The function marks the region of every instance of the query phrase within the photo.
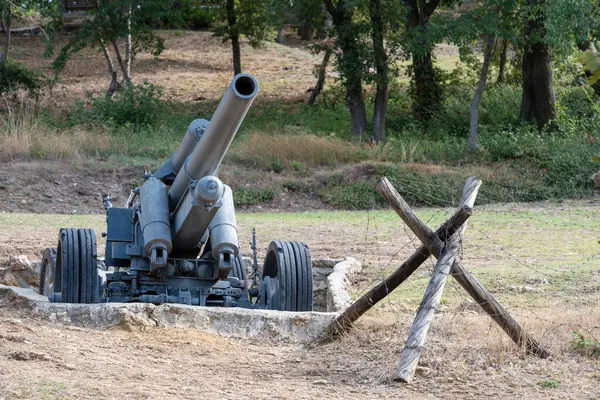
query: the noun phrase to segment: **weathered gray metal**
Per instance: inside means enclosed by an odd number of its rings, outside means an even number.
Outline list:
[[[252,102],[258,93],[259,87],[258,83],[252,75],[246,74],[239,74],[233,79],[205,131],[193,151],[184,163],[169,191],[169,203],[172,211],[182,198],[190,181],[198,179],[208,175],[216,175],[218,168],[237,132]]]
[[[263,270],[266,278],[255,280],[249,289],[239,247],[233,193],[217,176],[220,164],[253,100],[258,93],[258,82],[250,74],[240,74],[233,79],[210,122],[200,119],[192,122],[177,149],[154,174],[146,173],[144,184],[133,189],[123,208],[113,208],[108,194],[104,197],[107,219],[105,265],[111,269],[98,278],[97,268],[88,265],[92,253],[95,258],[95,242],[91,243],[89,230],[62,229],[59,256],[51,276],[60,283],[52,286],[45,275],[44,290],[51,300],[67,302],[97,301],[126,302],[138,301],[159,304],[167,302],[194,305],[254,307],[296,311],[312,310],[312,266],[308,248],[302,243],[272,242]],[[96,297],[91,297],[91,286],[96,287]]]
[[[144,245],[145,255],[150,257],[151,270],[165,266],[167,262],[167,255],[172,249],[170,219],[168,208],[168,203],[167,186],[161,181],[153,177],[149,177],[140,188],[140,203],[141,208],[140,221]]]

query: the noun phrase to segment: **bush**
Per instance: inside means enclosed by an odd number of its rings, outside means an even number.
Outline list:
[[[367,210],[365,209],[379,208],[383,205],[384,201],[378,193],[373,189],[374,181],[367,181],[360,183],[343,185],[339,186],[328,187],[320,191],[319,195],[323,201],[333,206],[346,209]]]
[[[8,60],[0,64],[0,95],[4,95],[12,93],[18,90],[25,90],[30,94],[37,95],[47,82],[47,79],[42,74],[29,70],[19,63],[11,60]]]
[[[240,187],[233,191],[234,203],[239,206],[245,206],[259,204],[266,201],[274,200],[277,196],[276,191],[272,188],[258,188]]]
[[[90,96],[91,107],[86,109],[82,103],[78,104],[75,111],[71,116],[75,123],[104,122],[111,122],[119,126],[124,125],[132,125],[136,131],[145,126],[152,126],[158,123],[164,115],[166,104],[162,101],[163,91],[162,87],[146,82],[138,85],[134,84],[128,85],[119,90],[111,99],[103,96]]]
[[[590,337],[587,337],[578,331],[573,331],[574,338],[572,339],[571,344],[572,348],[578,353],[584,356],[592,358],[600,358],[600,341]]]
[[[570,87],[559,90],[558,89],[557,102],[559,113],[563,113],[566,118],[586,118],[595,117],[597,112],[593,98],[594,94],[590,88],[578,87]]]
[[[205,2],[190,0],[177,0],[172,3],[173,13],[166,13],[160,20],[160,26],[164,26],[168,28],[175,29],[183,28],[182,24],[191,29],[204,29],[212,27],[218,16],[218,6],[214,6],[202,4],[207,2]]]
[[[546,183],[561,189],[565,193],[575,194],[583,192],[587,188],[592,188],[591,175],[599,170],[592,157],[598,152],[598,145],[594,146],[584,142],[583,140],[555,140],[551,147],[553,148],[547,164],[548,172],[546,176]]]

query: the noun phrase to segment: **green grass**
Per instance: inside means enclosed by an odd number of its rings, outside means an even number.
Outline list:
[[[536,305],[559,304],[577,304],[600,296],[600,279],[596,273],[600,250],[597,226],[598,212],[595,206],[577,203],[542,203],[529,205],[480,206],[469,220],[462,251],[463,263],[485,286],[509,306],[525,305],[534,309]],[[363,262],[364,268],[355,295],[359,295],[393,271],[417,248],[418,244],[394,212],[384,210],[372,211],[323,211],[292,213],[238,213],[237,218],[242,252],[248,254],[252,227],[256,227],[261,258],[270,240],[296,240],[308,243],[315,258],[337,258],[350,255]],[[104,215],[45,215],[0,213],[0,231],[15,238],[24,237],[39,238],[39,251],[48,246],[54,246],[59,227],[91,227],[96,229],[99,245],[103,246],[103,239],[98,235],[106,229]],[[419,303],[428,281],[428,270],[434,266],[431,260],[385,300],[403,302],[414,309]],[[420,208],[415,211],[433,230],[453,213],[452,208]],[[455,306],[468,298],[456,283],[449,279],[444,296],[445,305]],[[12,245],[7,243],[0,246],[3,254],[14,252]]]

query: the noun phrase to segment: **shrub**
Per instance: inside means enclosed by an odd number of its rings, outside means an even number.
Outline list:
[[[364,182],[337,186],[327,187],[320,191],[319,195],[323,201],[333,206],[348,209],[364,210],[381,207],[385,202],[377,192],[373,189],[374,181],[370,181]]]
[[[548,172],[546,176],[546,184],[562,188],[563,192],[574,194],[592,186],[591,175],[598,170],[593,160],[593,156],[598,150],[598,146],[593,146],[580,140],[557,140],[552,144],[553,150],[547,163]]]
[[[590,337],[587,337],[578,331],[573,331],[574,338],[571,341],[571,345],[574,350],[578,353],[584,356],[589,357],[596,358],[600,357],[600,341]]]
[[[47,80],[42,74],[29,70],[19,63],[11,60],[8,60],[0,64],[0,95],[4,95],[15,92],[18,90],[25,90],[30,94],[38,94],[39,92],[47,82]]]
[[[559,387],[560,383],[561,382],[552,378],[547,378],[538,382],[539,385],[543,388],[547,388],[554,389]]]
[[[282,162],[278,159],[275,159],[270,162],[270,169],[275,173],[282,173],[285,168]]]
[[[272,188],[260,188],[240,187],[233,191],[234,203],[239,206],[245,206],[259,204],[266,201],[274,200],[277,196],[276,191]]]
[[[86,109],[81,102],[77,105],[75,111],[71,116],[75,123],[88,122],[111,122],[119,126],[130,124],[136,131],[145,126],[151,126],[157,124],[164,115],[166,104],[162,101],[163,91],[162,87],[144,81],[142,84],[135,84],[127,85],[117,92],[111,99],[104,96],[90,96],[91,107]]]

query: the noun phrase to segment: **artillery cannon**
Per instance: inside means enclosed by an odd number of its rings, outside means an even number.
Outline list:
[[[102,197],[107,214],[107,226],[104,265],[97,259],[96,236],[94,229],[60,229],[57,249],[45,250],[40,281],[40,292],[54,302],[85,303],[112,302],[146,302],[155,304],[172,303],[205,306],[231,306],[292,311],[312,311],[312,264],[308,246],[299,242],[271,241],[261,272],[257,264],[255,235],[253,230],[253,278],[248,280],[239,248],[232,189],[218,178],[218,169],[258,91],[258,83],[252,75],[240,74],[235,76],[210,121],[199,119],[192,122],[177,149],[155,173],[145,173],[143,185],[133,189],[123,208],[112,207],[110,195]]]

